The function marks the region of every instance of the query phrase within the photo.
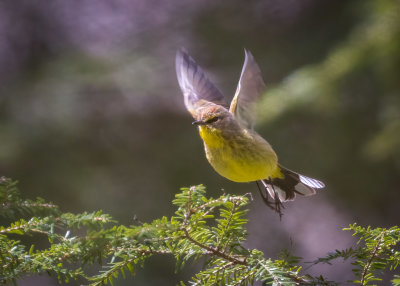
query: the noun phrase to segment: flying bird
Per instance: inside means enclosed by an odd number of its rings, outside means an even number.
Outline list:
[[[253,129],[255,117],[255,108],[258,99],[265,90],[265,86],[260,69],[250,52],[245,50],[245,59],[236,92],[229,106],[225,102],[224,96],[219,90],[206,76],[202,69],[184,49],[179,49],[176,55],[176,68],[177,78],[184,97],[185,106],[195,120],[193,124],[197,126],[203,142],[207,159],[216,172],[228,179],[235,182],[256,182],[264,203],[281,215],[282,202],[291,201],[295,199],[296,194],[303,196],[315,195],[317,189],[326,187],[323,182],[294,172],[284,167],[278,163],[278,157],[269,143],[257,133]]]

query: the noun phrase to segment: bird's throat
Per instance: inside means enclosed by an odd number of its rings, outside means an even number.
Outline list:
[[[206,145],[212,148],[219,148],[223,147],[226,143],[221,131],[221,130],[207,126],[199,126],[199,133],[201,137]]]

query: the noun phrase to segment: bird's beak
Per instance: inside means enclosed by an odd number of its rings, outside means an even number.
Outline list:
[[[196,125],[197,126],[201,125],[205,125],[205,122],[201,121],[202,120],[199,120],[192,122],[192,125]]]

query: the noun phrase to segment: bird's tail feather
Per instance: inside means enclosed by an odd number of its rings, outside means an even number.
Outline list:
[[[301,175],[286,168],[279,165],[279,167],[283,176],[282,178],[273,178],[262,180],[264,186],[273,200],[279,199],[280,202],[291,201],[295,199],[296,194],[304,196],[308,196],[316,194],[316,189],[324,188],[326,186],[321,181]]]

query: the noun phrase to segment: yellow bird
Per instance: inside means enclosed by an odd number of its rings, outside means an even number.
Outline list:
[[[199,132],[204,144],[207,159],[218,174],[234,182],[257,182],[258,188],[265,203],[280,214],[282,202],[294,200],[296,194],[307,196],[315,194],[317,189],[325,187],[321,181],[304,176],[283,167],[279,164],[277,156],[269,143],[253,130],[255,107],[256,102],[265,89],[265,84],[262,78],[260,70],[251,53],[245,50],[245,60],[235,95],[229,107],[225,104],[223,95],[211,82],[205,75],[203,71],[184,49],[177,51],[176,60],[176,69],[178,81],[184,96],[185,106],[195,120],[193,124],[198,126]],[[267,193],[271,196],[273,202],[269,201]]]

